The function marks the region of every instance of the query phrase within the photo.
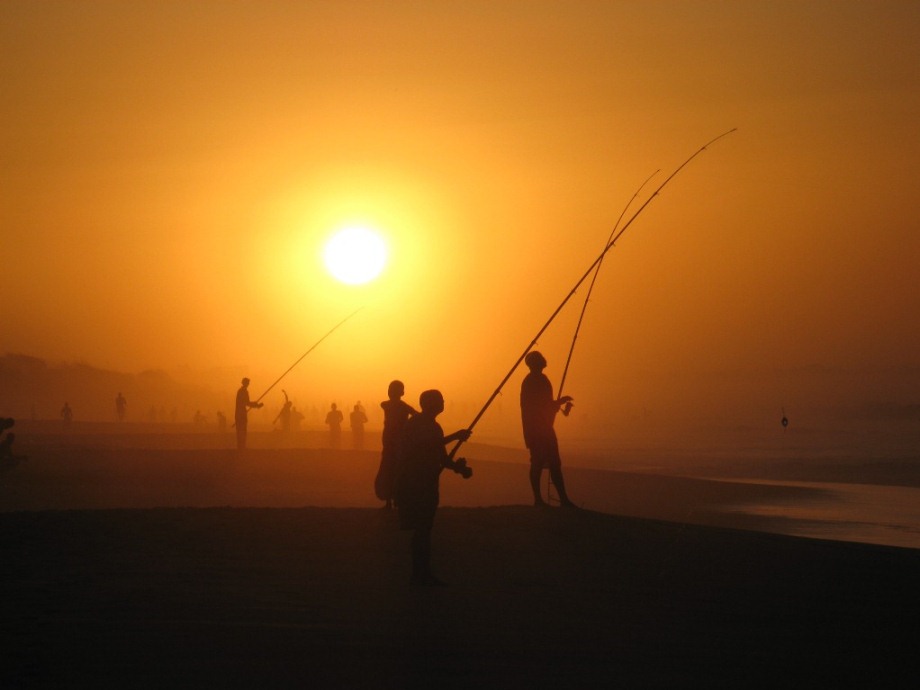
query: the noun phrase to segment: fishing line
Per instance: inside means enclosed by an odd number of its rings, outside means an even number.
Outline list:
[[[561,398],[575,346],[593,289],[604,261],[600,261],[597,266],[592,277],[574,332],[573,337],[561,378],[557,398]],[[617,220],[607,240],[607,245],[612,241],[620,222],[631,205],[645,186],[660,170],[655,170],[639,187],[627,203]],[[563,415],[568,416],[572,406],[571,401],[563,407]]]
[[[472,430],[491,405],[511,376],[550,325],[582,284],[602,261],[607,253],[616,243],[642,212],[659,194],[666,185],[688,164],[697,156],[718,140],[737,130],[737,128],[732,128],[711,140],[697,150],[679,166],[657,187],[653,193],[638,209],[608,243],[600,254],[592,263],[543,325],[513,365],[467,428]],[[450,452],[449,456],[452,460],[464,441],[459,439]]]
[[[360,307],[353,312],[330,330],[317,341],[299,358],[273,383],[266,390],[255,402],[258,403],[292,370],[321,343],[340,327],[358,313],[364,307]]]

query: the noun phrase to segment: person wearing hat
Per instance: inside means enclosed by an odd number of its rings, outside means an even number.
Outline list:
[[[548,468],[562,506],[567,507],[574,507],[566,492],[561,467],[561,460],[554,425],[555,418],[561,406],[572,403],[572,396],[564,396],[557,399],[553,399],[553,386],[543,370],[547,365],[546,360],[539,351],[529,352],[524,360],[530,371],[522,382],[520,398],[523,431],[525,443],[530,452],[530,481],[533,491],[535,507],[547,506],[540,493],[540,482],[543,469]]]
[[[257,402],[250,402],[248,390],[250,379],[244,377],[241,382],[241,386],[237,392],[235,410],[235,423],[237,438],[237,446],[239,450],[244,450],[246,446],[248,419],[248,410],[251,408],[261,408],[264,404]]]

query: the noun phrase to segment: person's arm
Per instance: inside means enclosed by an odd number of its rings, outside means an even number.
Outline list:
[[[464,442],[468,440],[472,433],[471,429],[462,429],[444,437],[444,441],[445,445],[452,442],[460,440],[464,441]]]

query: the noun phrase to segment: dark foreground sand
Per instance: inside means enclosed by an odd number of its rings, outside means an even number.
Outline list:
[[[0,475],[0,540],[3,625],[1,687],[837,687],[916,687],[920,609],[920,551],[814,540],[581,510],[540,510],[500,499],[521,495],[499,477],[521,468],[481,466],[471,483],[445,475],[445,496],[486,495],[484,507],[447,505],[436,516],[434,567],[451,586],[431,589],[409,587],[408,534],[398,531],[393,513],[374,507],[345,507],[365,483],[372,455],[257,451],[244,460],[222,451],[106,450],[73,447],[65,451],[37,448],[28,462]],[[687,485],[688,502],[697,505],[706,497]]]

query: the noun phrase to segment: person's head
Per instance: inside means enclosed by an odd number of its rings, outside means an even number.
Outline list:
[[[331,405],[331,409],[334,410],[338,409],[337,408],[337,404],[333,402]]]
[[[432,416],[436,416],[444,410],[444,401],[443,396],[440,391],[432,389],[422,392],[419,399],[420,406],[423,413],[428,414]]]
[[[244,377],[241,382],[243,387],[248,387],[250,380],[249,378]]]
[[[404,383],[398,380],[394,380],[389,383],[388,389],[388,397],[395,400],[401,398],[404,394]]]
[[[538,351],[530,351],[525,358],[525,363],[531,371],[539,372],[547,366],[546,358]]]

